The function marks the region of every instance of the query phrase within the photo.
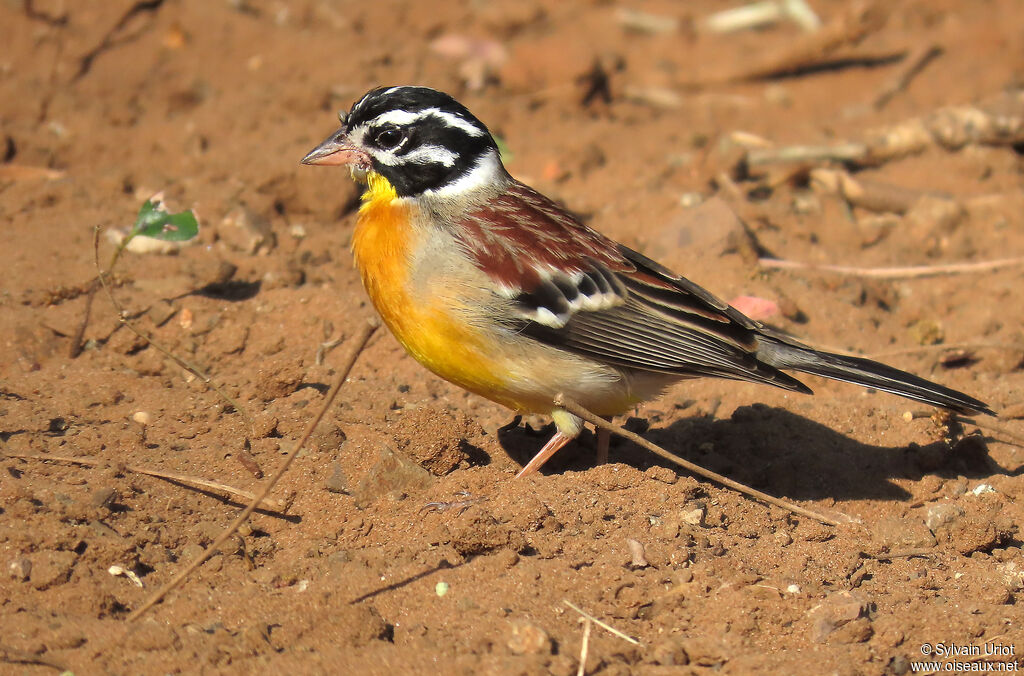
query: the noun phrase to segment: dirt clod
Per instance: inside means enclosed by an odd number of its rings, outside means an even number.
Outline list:
[[[32,586],[39,590],[45,590],[66,583],[70,577],[78,558],[75,553],[67,551],[50,551],[38,552],[32,559],[29,578]]]
[[[551,650],[551,641],[547,632],[539,626],[531,622],[523,620],[516,620],[510,626],[506,645],[513,654],[548,654]]]

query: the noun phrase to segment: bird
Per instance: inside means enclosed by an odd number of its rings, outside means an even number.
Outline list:
[[[741,313],[700,286],[647,257],[595,231],[550,198],[512,177],[503,165],[497,142],[487,126],[448,93],[422,86],[374,87],[339,116],[341,127],[302,158],[302,165],[346,166],[363,191],[350,247],[366,293],[390,331],[412,357],[443,379],[520,413],[546,414],[554,420],[556,432],[515,477],[536,473],[552,455],[581,433],[584,420],[554,402],[559,393],[605,419],[625,413],[685,378],[712,377],[760,383],[811,395],[811,389],[785,371],[794,371],[861,385],[964,414],[994,414],[987,404],[966,394],[872,360],[818,351]],[[607,456],[608,433],[598,430],[598,457]]]

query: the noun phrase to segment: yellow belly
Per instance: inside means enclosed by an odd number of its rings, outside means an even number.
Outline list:
[[[519,408],[518,403],[505,398],[505,381],[482,333],[465,324],[455,321],[451,312],[442,307],[431,307],[427,301],[417,297],[410,285],[410,263],[416,238],[422,236],[409,225],[416,207],[403,200],[397,200],[394,190],[382,176],[370,173],[369,188],[364,195],[352,243],[353,254],[365,288],[378,312],[395,337],[416,360],[441,377],[471,391],[514,408]]]

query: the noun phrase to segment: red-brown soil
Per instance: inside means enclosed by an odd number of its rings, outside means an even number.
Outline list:
[[[728,2],[643,2],[637,8],[678,22],[654,33],[624,29],[618,3],[604,1],[328,2],[324,0],[144,3],[119,26],[132,2],[8,1],[0,4],[0,228],[0,450],[5,454],[81,457],[101,466],[0,458],[0,672],[21,674],[96,673],[576,674],[585,628],[566,600],[639,641],[637,646],[593,626],[586,674],[765,673],[903,674],[924,645],[1016,645],[1012,661],[1024,656],[1021,451],[1006,434],[968,425],[949,442],[924,408],[893,396],[808,377],[814,398],[744,383],[692,380],[637,410],[629,426],[697,463],[812,509],[856,517],[860,524],[829,527],[695,479],[629,443],[615,442],[609,465],[593,467],[593,434],[559,453],[538,477],[511,479],[552,430],[538,417],[511,428],[512,413],[437,379],[414,362],[384,330],[374,336],[323,424],[273,494],[295,496],[287,516],[259,514],[218,554],[136,624],[124,618],[214,539],[241,509],[236,501],[124,470],[124,465],[154,468],[258,491],[261,483],[240,459],[245,452],[269,475],[320,405],[346,345],[316,362],[321,342],[352,337],[372,312],[349,259],[356,192],[344,171],[299,167],[298,160],[337,125],[334,115],[374,85],[416,83],[451,91],[493,129],[513,152],[509,170],[579,213],[595,228],[677,269],[722,297],[754,296],[782,303],[785,313],[767,320],[811,343],[869,355],[965,391],[1010,414],[995,423],[1021,435],[1024,344],[1021,267],[956,276],[873,281],[812,271],[765,271],[727,241],[728,215],[714,177],[730,171],[743,191],[756,185],[733,171],[741,154],[735,131],[782,145],[835,143],[951,105],[983,101],[1024,82],[1024,15],[1017,0],[892,1],[887,23],[845,51],[853,61],[781,78],[694,87],[686,84],[751,68],[802,37],[792,23],[726,36],[703,31],[702,19]],[[969,145],[955,152],[934,148],[857,174],[892,186],[950,194],[963,208],[953,219],[929,209],[884,219],[784,176],[745,203],[747,224],[765,251],[790,260],[867,267],[943,264],[1024,256],[1021,148]],[[126,228],[147,197],[158,190],[202,219],[200,241],[174,255],[126,253],[113,292],[135,323],[172,352],[198,365],[253,418],[252,426],[217,393],[120,325],[106,294],[96,295],[80,356],[69,356],[94,275],[93,230]],[[433,40],[452,34],[499,43],[508,51],[479,90],[465,86],[462,61],[431,50]],[[879,111],[871,103],[904,62],[884,58],[935,43],[944,51]],[[595,59],[608,69],[611,100],[580,104]],[[811,0],[825,21],[843,14],[849,2]],[[936,344],[969,344],[967,359],[951,362]],[[107,571],[114,565],[136,573],[144,587]],[[647,565],[634,565],[629,540],[642,545]],[[100,236],[100,260],[109,261],[111,243]],[[467,502],[442,512],[427,504]]]

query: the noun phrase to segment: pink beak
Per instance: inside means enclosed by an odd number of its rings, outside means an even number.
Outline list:
[[[339,130],[313,149],[301,160],[301,164],[327,166],[352,165],[359,169],[368,170],[371,165],[370,157],[366,152],[354,146],[347,135],[343,130]]]

